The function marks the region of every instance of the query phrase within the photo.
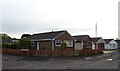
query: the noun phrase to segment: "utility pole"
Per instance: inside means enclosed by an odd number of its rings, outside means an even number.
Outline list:
[[[97,38],[97,24],[96,22],[95,29],[95,35]]]
[[[120,41],[120,0],[118,3],[118,38]]]
[[[97,38],[97,23],[96,21],[95,30],[95,35]],[[96,42],[95,46],[96,44],[95,49],[95,55],[96,53],[96,47],[98,47],[98,44]]]

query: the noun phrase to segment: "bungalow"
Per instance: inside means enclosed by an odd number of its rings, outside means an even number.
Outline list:
[[[104,39],[101,38],[103,37],[94,37],[96,38],[91,38],[92,40],[92,47],[93,51],[95,49],[102,49],[103,50],[105,46],[106,41],[105,43]]]
[[[78,36],[73,36],[73,37],[75,40],[75,50],[79,50],[88,49],[92,49],[92,41],[90,37],[88,36],[90,35],[76,35]]]
[[[25,37],[23,38],[27,38],[31,43],[30,49],[35,50],[74,50],[74,38],[65,30],[63,31],[55,31],[43,33],[30,35],[30,36]]]
[[[105,46],[105,50],[117,49],[117,42],[113,39],[104,39],[106,43]]]
[[[14,43],[20,42],[19,41],[20,39],[13,38],[12,41]]]
[[[120,49],[120,40],[115,40],[117,43],[117,48]]]

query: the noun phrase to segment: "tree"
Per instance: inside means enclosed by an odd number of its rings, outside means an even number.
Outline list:
[[[0,34],[0,46],[3,48],[11,48],[12,40],[12,38],[6,34]]]
[[[0,34],[0,38],[6,38],[11,39],[11,37],[6,34]]]
[[[28,36],[32,36],[29,34],[24,34],[20,37],[22,38],[26,38]]]
[[[116,38],[116,40],[120,40],[119,38]]]
[[[18,43],[18,48],[28,48],[30,45],[30,41],[29,41],[25,38],[24,38],[20,39],[20,41]]]
[[[11,49],[17,49],[18,47],[18,43],[12,43],[11,45]]]
[[[2,46],[2,48],[11,48],[11,44],[9,44],[3,43]]]

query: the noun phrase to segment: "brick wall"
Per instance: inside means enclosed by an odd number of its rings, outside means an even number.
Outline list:
[[[67,50],[59,51],[45,50],[38,50],[40,51],[35,50],[31,50],[27,52],[24,52],[19,49],[13,49],[3,48],[2,51],[2,53],[10,54],[19,55],[24,55],[28,56],[26,55],[31,56],[68,56],[81,55],[85,55],[98,54],[103,52],[102,48],[101,50],[86,50],[78,51],[80,50],[74,51],[73,50],[71,51]]]
[[[2,48],[2,53],[10,54],[19,55],[25,55],[27,54],[19,49],[12,49],[6,48]]]
[[[74,41],[72,36],[66,33],[63,34],[55,39],[56,40],[72,40],[73,42],[73,47],[66,47],[65,50],[74,50],[74,45],[75,47]],[[56,50],[61,50],[61,47],[58,46],[58,47],[54,45]]]
[[[92,50],[92,40],[87,36],[83,41],[83,49],[87,49],[85,48],[90,47]],[[87,43],[87,44],[86,45],[86,43]]]

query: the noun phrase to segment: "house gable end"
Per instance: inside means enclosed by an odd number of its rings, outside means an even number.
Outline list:
[[[65,33],[61,35],[56,38],[55,40],[74,40],[72,38]]]
[[[77,42],[81,42],[87,39],[90,39],[92,41],[90,37],[88,36],[90,35],[75,35],[77,36],[72,36],[75,40]]]
[[[105,39],[100,38],[102,39],[99,39],[97,43],[107,43],[103,40]]]
[[[88,36],[87,36],[83,38],[82,41],[86,39],[88,39],[92,42],[91,38]]]
[[[67,40],[74,40],[72,36],[66,32],[65,32],[61,34],[55,38],[53,39],[58,40],[62,40],[60,39]]]
[[[118,43],[114,40],[112,40],[108,43],[110,44],[111,43],[117,44]]]
[[[52,39],[55,40],[56,39],[65,33],[64,31],[63,33],[62,33]]]

